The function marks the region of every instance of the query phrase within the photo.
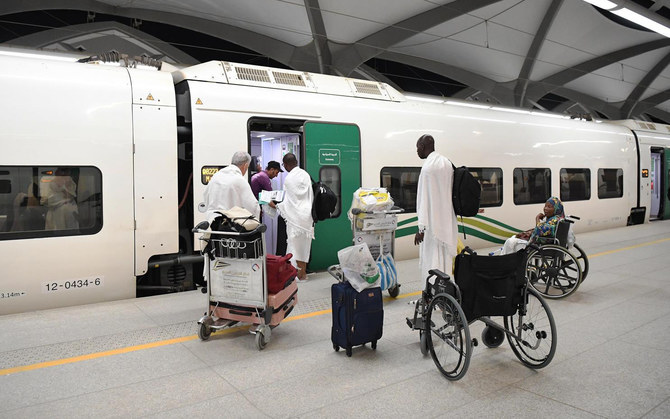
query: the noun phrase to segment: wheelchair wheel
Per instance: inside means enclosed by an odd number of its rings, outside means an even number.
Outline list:
[[[449,380],[457,380],[463,377],[469,366],[472,349],[469,327],[464,314],[460,306],[453,297],[447,294],[439,294],[431,300],[426,316],[425,324],[430,325],[430,332],[425,334],[427,347],[439,371]]]
[[[583,283],[586,278],[587,275],[589,270],[589,261],[587,256],[583,249],[576,244],[572,245],[578,252],[580,254],[576,256],[576,258],[580,264],[581,270],[582,270],[581,283]]]
[[[527,259],[526,264],[526,273],[529,283],[543,296],[547,298],[554,299],[566,297],[576,291],[581,281],[581,268],[579,262],[571,253],[561,246],[555,245],[542,245],[540,249],[532,250]]]
[[[557,341],[555,321],[548,305],[535,289],[531,287],[526,287],[525,305],[514,316],[504,316],[505,328],[517,338],[506,336],[514,353],[521,362],[530,368],[537,369],[547,366],[553,358],[556,350]]]

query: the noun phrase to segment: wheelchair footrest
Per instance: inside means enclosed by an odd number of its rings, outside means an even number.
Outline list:
[[[424,327],[425,323],[422,317],[417,317],[416,320],[412,318],[406,318],[407,324],[412,330],[424,330]]]

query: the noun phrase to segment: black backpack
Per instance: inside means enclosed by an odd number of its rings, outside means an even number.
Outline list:
[[[322,221],[331,217],[331,214],[335,212],[337,201],[337,197],[333,191],[324,183],[320,181],[315,183],[312,179],[312,185],[314,198],[312,208],[312,217],[314,222]]]
[[[477,215],[479,209],[481,193],[481,185],[477,179],[471,174],[467,167],[463,166],[459,167],[455,167],[452,162],[452,166],[454,170],[452,192],[452,202],[454,209],[456,215],[461,216],[461,223],[463,216],[470,217]],[[465,229],[462,230],[465,238]]]

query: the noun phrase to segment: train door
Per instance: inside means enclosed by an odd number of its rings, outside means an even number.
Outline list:
[[[668,197],[667,184],[668,186],[667,160],[670,156],[670,153],[666,153],[664,148],[652,147],[651,152],[650,173],[651,199],[650,220],[663,219],[667,219],[670,209],[668,203]]]
[[[313,242],[310,263],[310,268],[314,270],[323,269],[337,262],[337,251],[352,244],[352,236],[350,223],[347,214],[354,191],[361,186],[360,129],[355,125],[307,121],[303,128],[304,138],[305,162],[304,167],[314,181],[321,181],[328,185],[339,198],[335,212],[330,219],[318,222],[315,227],[315,238]]]

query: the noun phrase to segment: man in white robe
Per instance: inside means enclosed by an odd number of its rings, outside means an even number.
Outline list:
[[[284,181],[284,200],[278,204],[271,203],[271,206],[275,206],[286,222],[287,244],[286,252],[293,255],[291,262],[298,270],[298,280],[303,281],[307,279],[306,266],[309,259],[311,248],[311,243],[314,237],[314,227],[312,215],[313,192],[311,179],[308,173],[299,167],[296,156],[292,153],[287,153],[283,158],[283,165],[288,173]]]
[[[251,161],[251,156],[245,152],[236,152],[233,156],[230,165],[220,170],[213,175],[205,189],[204,194],[204,200],[207,216],[207,220],[211,223],[216,216],[213,211],[227,210],[236,206],[246,209],[258,219],[260,212],[260,208],[249,183],[244,177]]]
[[[429,270],[438,269],[450,275],[452,271],[453,260],[457,253],[458,235],[457,221],[452,202],[453,167],[451,161],[435,151],[433,136],[423,135],[417,142],[417,153],[420,158],[425,160],[421,170],[418,182],[417,199],[418,232],[415,236],[415,245],[420,244],[420,270],[423,281],[427,279]]]

